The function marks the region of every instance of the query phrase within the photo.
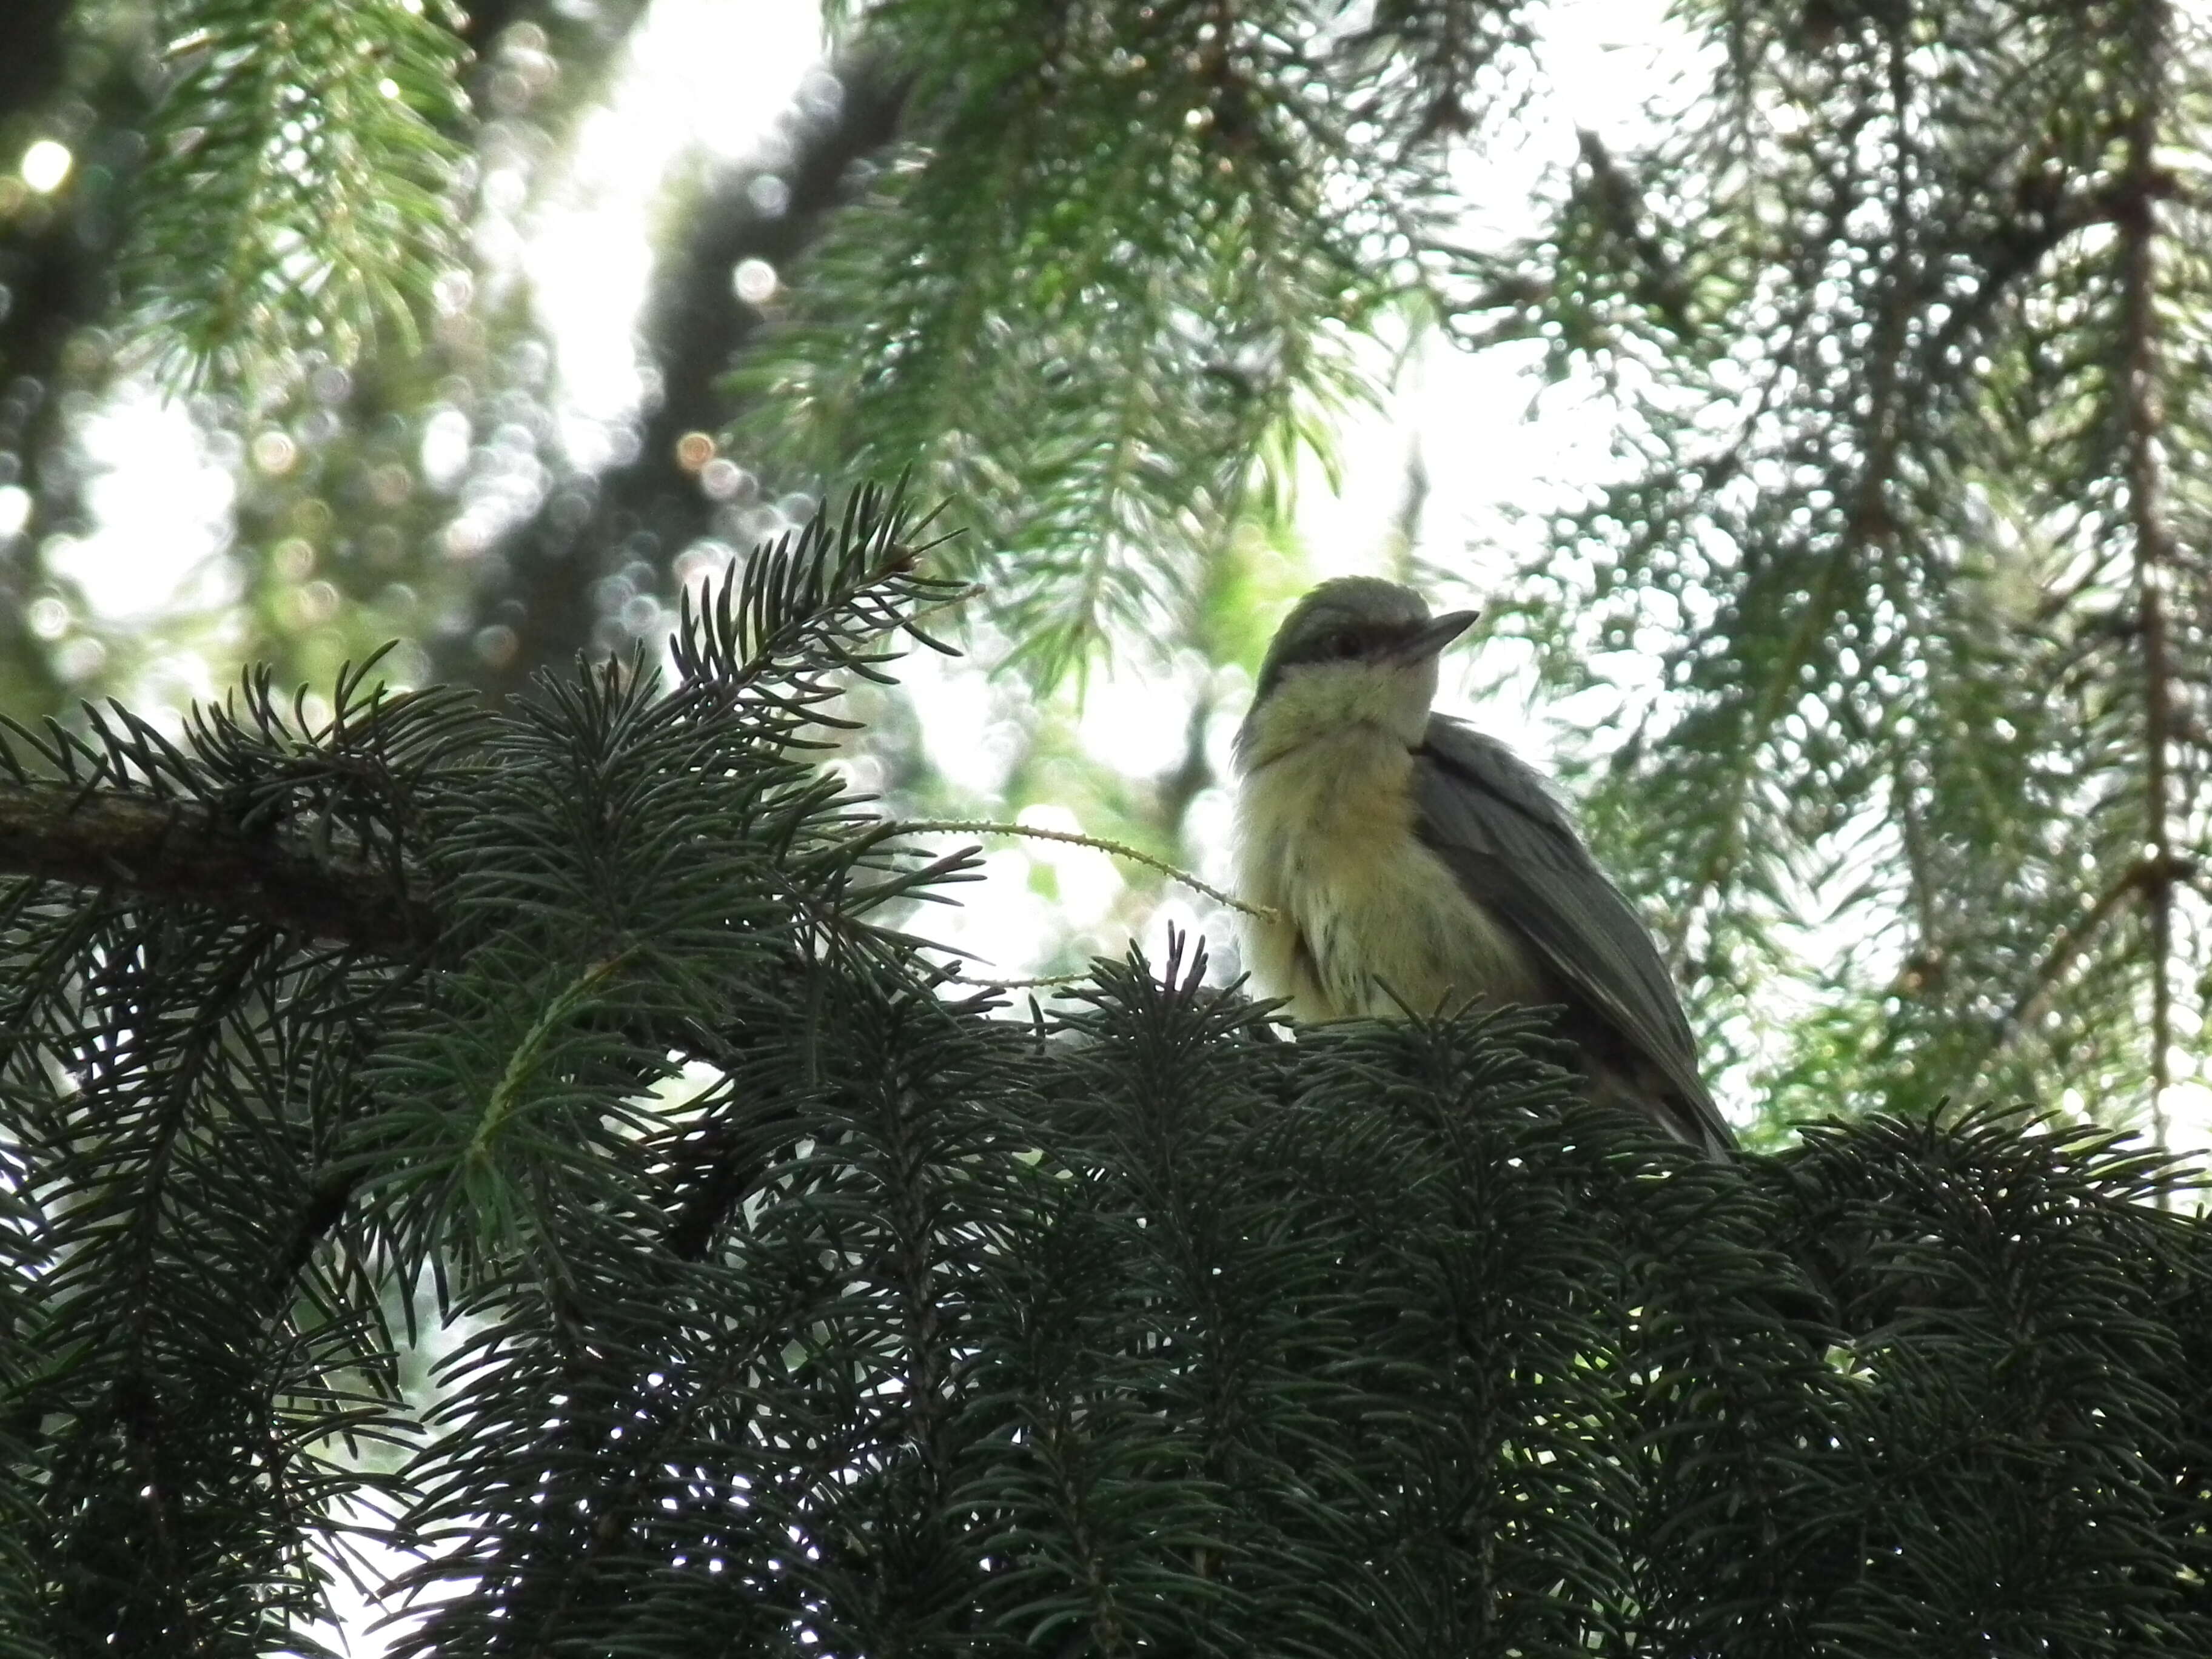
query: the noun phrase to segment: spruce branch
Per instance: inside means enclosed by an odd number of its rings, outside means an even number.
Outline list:
[[[0,872],[88,890],[125,894],[136,900],[208,908],[270,925],[301,937],[356,947],[398,960],[420,959],[435,945],[439,923],[419,881],[398,880],[382,861],[336,849],[317,851],[303,835],[247,832],[219,810],[200,803],[18,779],[0,781]]]
[[[550,1045],[561,1027],[589,1005],[606,981],[619,974],[637,953],[636,946],[588,965],[568,983],[561,987],[532,1022],[508,1056],[497,1083],[489,1094],[468,1145],[466,1156],[474,1163],[488,1162],[496,1140],[529,1089]]]
[[[1642,189],[1595,132],[1578,128],[1577,137],[1581,162],[1588,171],[1597,219],[1604,232],[1632,254],[1638,270],[1632,287],[1638,297],[1680,341],[1689,341],[1695,331],[1689,289],[1672,256],[1647,226]]]
[[[294,360],[311,352],[344,363],[379,338],[411,351],[433,283],[455,256],[457,206],[451,184],[466,105],[459,78],[466,53],[451,0],[191,0],[167,9],[166,91],[148,137],[152,155],[137,184],[131,235],[121,264],[125,300],[149,329],[158,369],[173,382],[263,390],[295,371]]]
[[[2203,861],[2205,828],[2184,731],[2203,688],[2196,477],[2207,447],[2200,372],[2209,288],[2197,197],[2178,158],[2202,146],[2202,28],[2168,5],[2096,14],[1942,4],[1925,15],[1970,81],[1936,67],[1894,18],[1810,53],[1755,8],[1711,14],[1720,78],[1692,120],[1619,170],[1662,192],[1702,324],[1726,356],[1669,337],[1638,302],[1651,276],[1638,204],[1618,187],[1607,235],[1598,183],[1585,168],[1551,239],[1474,270],[1525,277],[1550,334],[1620,377],[1623,447],[1650,458],[1630,483],[1600,489],[1523,569],[1527,625],[1563,691],[1611,684],[1637,737],[1599,766],[1593,827],[1667,902],[1676,956],[1705,968],[1708,995],[1742,1008],[1759,974],[1797,972],[1786,929],[1856,910],[1884,945],[1909,929],[1907,975],[1886,947],[1832,959],[1831,1014],[1801,1026],[1789,1085],[1815,1110],[1846,1092],[1906,1103],[1968,1087],[2046,1092],[2130,1056],[2147,1099],[2160,1091],[2150,1053],[2185,1027],[2205,933],[2185,892],[2160,902],[2140,875]],[[1663,638],[1665,693],[1620,690],[1605,654]],[[2048,1007],[2064,1016],[2053,1044],[2024,1051],[2015,1036]],[[2073,93],[2085,76],[2121,90],[2092,106]],[[2107,924],[2115,908],[2142,922],[2124,936]],[[1796,112],[1779,132],[1759,112]]]
[[[780,319],[738,363],[738,447],[800,482],[909,455],[1006,559],[992,609],[1023,670],[1046,684],[1154,624],[1187,599],[1251,490],[1285,491],[1302,449],[1327,454],[1326,412],[1370,398],[1377,388],[1347,339],[1425,276],[1420,258],[1442,233],[1447,176],[1437,137],[1508,93],[1530,36],[1520,0],[1462,0],[1381,9],[1367,26],[1332,33],[1303,4],[1009,8],[973,0],[919,0],[852,13],[857,46],[913,75],[905,144],[793,273]]]

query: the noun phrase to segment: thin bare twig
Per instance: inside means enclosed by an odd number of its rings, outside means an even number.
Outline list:
[[[1003,822],[957,820],[908,820],[887,826],[896,833],[928,832],[1006,836],[1048,841],[1103,851],[1146,866],[1232,910],[1261,920],[1276,920],[1274,910],[1247,903],[1158,857],[1105,838]]]

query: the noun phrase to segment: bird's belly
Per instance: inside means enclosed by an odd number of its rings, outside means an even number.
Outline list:
[[[1466,896],[1450,870],[1416,838],[1410,787],[1413,758],[1396,744],[1337,742],[1285,756],[1245,779],[1238,802],[1238,865],[1240,896],[1277,914],[1246,927],[1248,965],[1261,994],[1286,997],[1293,1017],[1310,1020],[1432,1012],[1480,998],[1498,1001],[1547,1001],[1547,977],[1517,934]]]

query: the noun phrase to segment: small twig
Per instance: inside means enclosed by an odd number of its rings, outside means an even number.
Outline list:
[[[512,1052],[468,1146],[468,1158],[479,1163],[489,1158],[495,1139],[526,1091],[553,1036],[604,982],[622,970],[639,951],[635,946],[592,964],[554,996]]]
[[[944,981],[984,989],[1012,990],[1056,987],[1085,981],[1091,976],[1085,972],[1072,972],[1039,976],[1005,979],[968,975],[948,969],[933,969]]]
[[[989,821],[915,820],[897,822],[885,827],[897,833],[933,832],[1009,836],[1048,841],[1099,850],[1147,866],[1225,907],[1262,921],[1279,919],[1273,908],[1249,904],[1216,888],[1167,861],[1119,842],[1079,833]]]

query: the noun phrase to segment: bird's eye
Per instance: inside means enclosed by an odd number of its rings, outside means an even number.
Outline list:
[[[1351,629],[1340,629],[1330,635],[1325,643],[1328,653],[1331,658],[1344,659],[1358,655],[1361,648],[1360,636]]]

